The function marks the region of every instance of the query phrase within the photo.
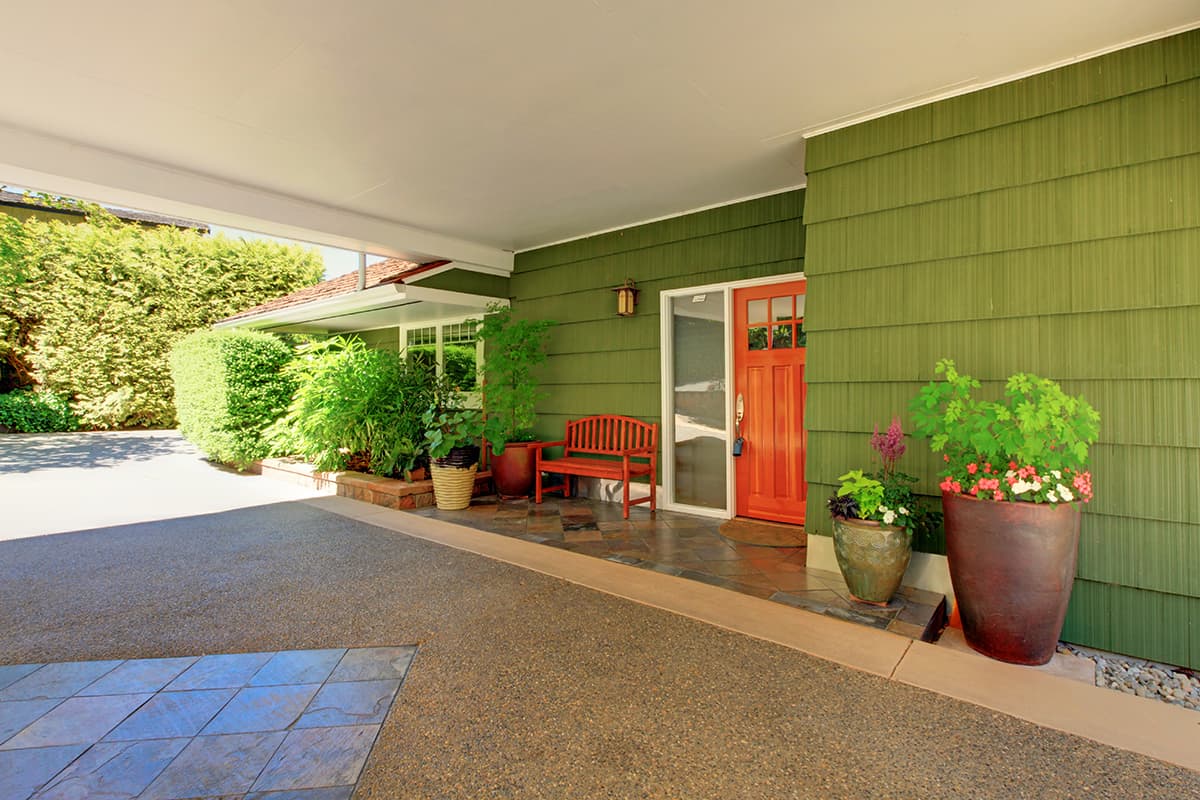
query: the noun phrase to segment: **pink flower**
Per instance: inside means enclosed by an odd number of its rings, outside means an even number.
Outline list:
[[[1010,470],[1016,470],[1018,467],[1017,463],[1014,461],[1010,461],[1008,466]]]
[[[956,493],[962,493],[962,488],[960,482],[955,481],[951,483],[952,490]]]
[[[978,485],[972,486],[969,490],[969,494],[973,496],[977,496],[979,491]]]
[[[950,458],[948,454],[944,454],[943,457],[944,461],[948,463],[950,460]]]
[[[993,499],[997,501],[1002,501],[1004,498],[1004,492],[997,490],[993,494]]]
[[[991,473],[992,471],[992,466],[989,462],[985,462],[984,467],[985,474],[986,473]]]
[[[969,475],[974,475],[978,472],[978,467],[976,463],[971,463],[967,465],[967,471]]]

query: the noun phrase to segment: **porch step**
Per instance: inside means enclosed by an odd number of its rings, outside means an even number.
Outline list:
[[[937,642],[948,621],[946,599],[944,595],[913,587],[901,586],[886,607],[859,602],[850,597],[840,574],[808,568],[805,573],[828,585],[828,591],[777,592],[770,596],[770,600],[820,614],[887,631],[925,642]]]

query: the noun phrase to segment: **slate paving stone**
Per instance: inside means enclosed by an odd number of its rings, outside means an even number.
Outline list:
[[[254,790],[314,788],[354,784],[357,780],[379,729],[378,725],[298,729],[288,733],[286,739],[254,784]]]
[[[355,682],[329,683],[321,688],[296,724],[295,728],[325,727],[345,725],[381,724],[400,686],[400,680],[376,680]]]
[[[320,684],[303,684],[292,686],[249,687],[240,690],[203,730],[202,734],[225,734],[285,730],[297,720],[320,688]]]
[[[214,689],[177,692],[164,692],[157,694],[107,735],[105,740],[118,741],[195,736],[234,697],[236,689]]]
[[[24,700],[0,702],[0,745],[12,736],[41,717],[63,701],[56,699],[46,700]]]
[[[82,753],[86,749],[86,745],[71,745],[65,746],[6,751],[0,751],[0,800],[27,800],[37,789],[48,781]]]
[[[186,746],[189,740],[184,738],[136,742],[116,742],[96,744],[47,784],[37,795],[37,800],[71,800],[136,798]]]
[[[0,750],[94,743],[101,738],[153,695],[145,693],[94,697],[73,697],[64,701],[0,746]]]
[[[395,679],[403,680],[416,653],[416,648],[411,646],[402,647],[386,647],[350,649],[327,681],[335,682]]]
[[[253,676],[248,685],[255,686],[320,683],[326,680],[346,652],[345,648],[312,650],[286,651],[277,653]]]
[[[6,665],[0,666],[0,690],[2,690],[16,681],[24,677],[40,668],[43,664],[19,664],[17,665]]]
[[[270,659],[274,653],[252,653],[208,655],[200,659],[165,688],[170,691],[223,688],[238,688],[244,686]]]
[[[240,795],[248,791],[288,735],[283,732],[267,732],[196,737],[185,748],[144,792],[140,800],[179,800],[186,798]]]
[[[90,696],[124,693],[156,692],[198,660],[196,656],[183,658],[139,659],[126,661],[99,679],[77,693],[81,696]]]
[[[244,800],[350,800],[354,786],[342,786],[313,789],[307,789],[265,792],[253,792],[245,795]]]
[[[65,662],[45,665],[11,684],[0,692],[0,701],[60,698],[70,697],[121,664],[120,660],[107,661]]]

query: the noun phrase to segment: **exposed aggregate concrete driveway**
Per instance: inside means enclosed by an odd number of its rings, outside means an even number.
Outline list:
[[[794,651],[471,554],[414,539],[293,501],[148,522],[0,541],[0,664],[309,648],[419,644],[420,650],[362,777],[356,797],[851,798],[1200,798],[1200,774],[809,657]],[[22,502],[11,490],[10,472],[0,471],[0,497],[6,516]]]

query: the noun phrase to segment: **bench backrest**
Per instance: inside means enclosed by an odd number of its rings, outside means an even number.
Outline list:
[[[599,454],[612,454],[631,449],[646,449],[652,452],[658,448],[658,425],[648,423],[629,417],[617,415],[598,415],[570,421],[566,424],[566,451]]]

